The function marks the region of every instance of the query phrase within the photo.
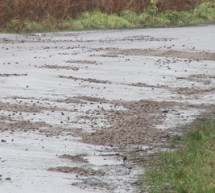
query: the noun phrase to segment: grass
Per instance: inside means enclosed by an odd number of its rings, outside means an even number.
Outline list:
[[[189,11],[178,12],[174,11],[167,11],[159,13],[155,5],[152,4],[148,11],[138,14],[134,12],[126,10],[120,12],[120,14],[110,14],[99,11],[101,10],[96,10],[89,12],[84,12],[79,18],[75,19],[71,17],[65,18],[67,19],[57,20],[50,16],[46,16],[43,20],[38,21],[34,21],[27,19],[22,19],[14,18],[7,22],[7,24],[0,28],[0,31],[5,32],[19,32],[23,33],[30,32],[63,31],[99,29],[110,29],[131,28],[154,27],[181,26],[201,24],[215,23],[215,1],[200,4],[196,9]]]
[[[215,120],[212,121],[205,121],[200,123],[196,126],[197,130],[186,135],[182,137],[178,137],[174,139],[174,143],[183,147],[180,150],[172,152],[163,152],[158,155],[157,156],[153,163],[153,170],[147,171],[145,177],[142,177],[140,180],[142,188],[142,192],[159,193],[215,193]]]

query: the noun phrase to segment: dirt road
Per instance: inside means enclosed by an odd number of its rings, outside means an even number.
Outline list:
[[[137,175],[145,171],[137,165],[138,159],[144,159],[145,155],[155,151],[164,144],[169,137],[181,131],[180,127],[189,123],[203,113],[212,109],[215,103],[215,25],[180,28],[146,29],[56,33],[21,35],[0,34],[0,128],[1,132],[0,141],[0,192],[9,193],[56,193],[60,192],[69,193],[108,192],[122,193],[135,191]]]

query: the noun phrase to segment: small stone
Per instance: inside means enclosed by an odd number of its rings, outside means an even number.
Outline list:
[[[168,110],[163,110],[162,113],[168,113]]]

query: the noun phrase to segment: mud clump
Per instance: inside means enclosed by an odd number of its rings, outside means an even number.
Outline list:
[[[77,71],[80,69],[78,67],[72,66],[66,66],[52,65],[44,65],[42,66],[38,67],[40,68],[53,69],[57,69],[57,70],[61,69],[70,70]]]
[[[74,156],[66,154],[59,156],[59,158],[66,159],[70,160],[77,163],[88,163],[88,161],[80,156]]]
[[[129,56],[149,56],[166,57],[183,58],[200,61],[198,60],[208,60],[215,61],[215,55],[214,53],[200,52],[185,52],[173,50],[162,50],[144,49],[125,49],[121,50],[119,49],[118,51],[114,50],[114,52],[116,52],[119,54]]]
[[[111,103],[111,101],[107,100],[108,99],[94,97],[84,96],[77,96],[79,97],[74,97],[80,100],[91,102],[100,103]]]
[[[70,103],[77,104],[86,104],[88,103],[81,100],[79,98],[75,98],[69,97],[68,98],[61,100],[63,99],[56,100],[56,102],[70,104]]]
[[[130,86],[141,87],[145,87],[154,89],[155,88],[164,89],[168,89],[169,87],[165,85],[161,85],[159,84],[155,85],[151,85],[144,83],[139,82],[137,83],[127,84]]]
[[[215,90],[215,88],[205,89],[204,90],[200,89],[190,88],[186,87],[184,88],[178,88],[173,90],[173,92],[174,92],[181,95],[202,95],[206,93],[214,92]]]
[[[99,145],[111,146],[124,147],[131,145],[148,145],[153,143],[157,143],[163,141],[160,139],[164,138],[167,134],[166,132],[154,128],[152,125],[161,124],[162,120],[165,116],[164,109],[168,109],[176,103],[168,102],[160,102],[146,101],[142,100],[137,102],[120,102],[127,110],[123,111],[116,111],[112,110],[107,112],[100,112],[104,113],[107,119],[111,126],[112,127],[107,127],[97,131],[93,133],[84,133],[82,137],[83,137],[83,141],[89,143]]]
[[[64,167],[49,168],[48,171],[52,171],[66,173],[73,173],[77,174],[81,176],[104,176],[105,174],[105,172],[99,170],[87,169],[75,167],[66,167],[62,166]]]
[[[92,78],[88,78],[84,79],[86,78],[81,78],[70,76],[66,76],[60,75],[59,78],[71,79],[72,80],[77,81],[77,80],[81,81],[85,81],[91,83],[97,83],[106,84],[110,84],[112,83],[106,80],[99,80]]]
[[[1,116],[0,120],[0,124],[1,126],[0,131],[9,131],[7,130],[14,131],[25,131],[23,132],[31,131],[35,131],[40,129],[38,128],[44,127],[48,128],[51,127],[47,124],[43,122],[35,122],[33,123],[29,121],[15,121],[9,120],[12,122],[5,122],[5,118],[2,118]]]
[[[10,77],[15,76],[16,77],[23,76],[27,76],[27,74],[19,74],[13,73],[15,74],[0,74],[0,77]]]
[[[99,64],[95,61],[85,60],[71,60],[67,61],[67,63],[71,63],[82,64],[88,64],[97,65]]]
[[[215,79],[215,76],[208,75],[204,74],[192,74],[194,75],[190,75],[187,77],[177,77],[177,80],[185,80],[193,82],[198,82],[202,83],[201,82],[205,85],[207,85],[211,84],[211,80],[214,79]]]
[[[31,106],[26,104],[12,104],[0,102],[0,108],[1,110],[10,111],[15,113],[26,112],[38,113],[39,112],[43,109],[45,108],[34,105]]]

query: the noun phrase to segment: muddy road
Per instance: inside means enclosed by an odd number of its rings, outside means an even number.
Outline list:
[[[215,99],[215,25],[194,27],[157,29],[143,29],[55,33],[22,35],[0,34],[0,165],[0,192],[9,193],[15,192],[20,193],[56,193],[60,192],[69,193],[108,192],[122,193],[136,191],[137,178],[139,173],[144,173],[144,169],[139,167],[137,163],[147,155],[164,146],[166,142],[172,135],[184,132],[179,128],[191,122],[203,113],[214,109]]]

